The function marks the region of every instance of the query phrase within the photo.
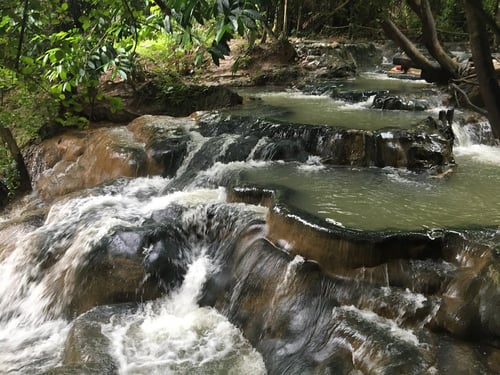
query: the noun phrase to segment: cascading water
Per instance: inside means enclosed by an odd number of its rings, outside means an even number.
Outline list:
[[[132,314],[114,315],[110,322],[102,327],[102,332],[110,341],[111,353],[117,360],[119,374],[180,374],[199,373],[208,374],[237,373],[262,374],[266,371],[261,357],[242,336],[240,331],[212,308],[199,307],[197,303],[203,284],[213,265],[208,257],[202,253],[190,265],[182,286],[167,297],[145,304]]]
[[[264,135],[202,134],[189,128],[189,152],[174,178],[122,179],[59,199],[48,208],[35,202],[33,212],[14,211],[0,220],[0,373],[19,374],[284,374],[432,374],[447,373],[492,374],[500,370],[497,309],[499,265],[495,249],[497,230],[446,230],[426,216],[405,220],[419,212],[415,205],[422,194],[428,199],[443,190],[445,182],[399,168],[327,167],[320,156],[286,154],[292,161],[265,159],[278,158],[283,149],[272,145],[275,135],[295,134],[295,130],[268,124]],[[284,190],[275,194],[277,209],[228,201],[228,187],[247,181]],[[475,142],[466,143],[456,128],[458,168],[466,164]],[[489,146],[472,158],[489,156],[479,163],[497,167],[496,148]],[[448,214],[449,223],[476,224],[477,214],[464,215],[462,222]],[[341,110],[367,113],[367,106],[340,104]],[[395,217],[397,231],[387,232],[386,218]],[[326,142],[327,132],[321,135],[304,130],[302,135],[318,136],[318,143]],[[448,182],[463,184],[459,168]],[[326,201],[316,202],[307,195],[311,190]],[[389,204],[403,193],[408,193],[398,206]],[[310,211],[293,210],[303,200]],[[327,258],[343,252],[354,252],[347,257]],[[281,223],[276,217],[284,212],[291,212]],[[300,255],[309,245],[315,251]],[[486,338],[477,342],[476,332]],[[476,187],[483,180],[473,177]],[[391,197],[386,205],[381,197]],[[382,213],[372,213],[381,205]]]
[[[0,373],[41,373],[60,364],[68,334],[71,329],[75,294],[81,296],[87,282],[81,273],[89,271],[87,265],[99,256],[100,243],[117,232],[142,227],[155,214],[175,205],[183,207],[183,215],[179,220],[179,226],[187,225],[187,232],[201,225],[207,219],[200,215],[202,205],[221,205],[224,201],[224,189],[194,189],[162,195],[157,194],[169,182],[161,177],[123,181],[89,191],[83,197],[66,198],[52,206],[43,224],[24,237],[9,254],[2,253],[1,271],[0,330]],[[101,328],[110,343],[107,349],[117,364],[116,369],[120,374],[154,373],[169,373],[186,374],[198,371],[215,374],[230,372],[238,373],[244,369],[253,375],[266,372],[261,358],[242,336],[241,332],[213,309],[198,307],[197,301],[206,278],[216,265],[192,242],[184,261],[187,272],[181,287],[161,299],[141,305],[138,311],[123,316],[117,308],[115,317]],[[206,235],[197,240],[200,244],[206,241]],[[145,247],[141,250],[146,254],[152,250]],[[111,288],[109,284],[99,288]],[[144,283],[150,275],[146,273]]]

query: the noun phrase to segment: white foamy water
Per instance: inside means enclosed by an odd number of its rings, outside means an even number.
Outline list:
[[[455,154],[459,157],[467,157],[478,162],[483,163],[494,165],[500,165],[500,147],[496,146],[492,146],[477,144],[471,144],[473,145],[457,146],[454,149]]]
[[[310,155],[307,160],[304,164],[299,164],[297,168],[302,171],[316,171],[321,170],[326,168],[324,164],[321,162],[321,158],[318,156]]]
[[[132,315],[114,320],[102,328],[103,333],[111,340],[111,353],[119,365],[120,374],[236,374],[266,374],[262,358],[243,337],[240,331],[213,308],[199,307],[196,303],[207,275],[212,272],[213,266],[208,258],[202,255],[190,266],[181,288],[163,299],[145,304],[140,311]]]
[[[89,256],[100,242],[119,228],[131,228],[139,226],[155,212],[174,204],[196,211],[203,205],[224,203],[225,189],[199,189],[162,195],[158,194],[168,181],[158,177],[118,181],[112,185],[89,191],[85,197],[65,198],[52,206],[43,224],[29,233],[19,233],[22,238],[2,239],[0,253],[5,252],[0,263],[0,373],[19,374],[39,373],[60,366],[67,334],[73,324],[65,315],[78,285],[78,274],[88,261]],[[202,256],[194,262],[181,289],[169,297],[147,305],[129,321],[122,322],[109,334],[118,342],[115,335],[123,334],[122,345],[113,347],[121,372],[130,374],[147,373],[169,374],[169,368],[177,374],[187,374],[199,368],[206,368],[218,375],[218,369],[233,369],[235,374],[242,372],[235,369],[249,368],[252,374],[264,374],[265,370],[262,359],[241,335],[240,331],[214,310],[196,306],[196,299],[207,276],[213,269],[207,258]],[[174,363],[170,361],[173,349],[177,350]]]
[[[475,124],[470,124],[462,126],[456,123],[453,124],[453,131],[455,135],[455,141],[454,152],[456,156],[460,158],[462,157],[481,163],[493,165],[500,165],[500,147],[491,145],[483,144],[483,138],[491,137],[491,128],[488,122],[486,121]]]

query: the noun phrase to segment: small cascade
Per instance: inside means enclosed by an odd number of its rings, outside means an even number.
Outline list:
[[[455,136],[456,143],[455,147],[466,147],[477,144],[490,145],[494,144],[494,140],[491,127],[488,121],[480,121],[482,122],[463,124],[459,124],[456,122],[452,123],[453,132]]]
[[[272,311],[278,307],[277,301],[281,298],[286,296],[290,291],[293,286],[293,278],[295,275],[297,268],[301,266],[305,261],[305,259],[299,255],[296,255],[293,260],[289,262],[284,273],[282,280],[277,284],[277,288],[274,294],[270,304],[270,311]],[[266,320],[269,321],[273,321],[272,316],[268,316]]]
[[[102,327],[103,334],[110,340],[110,352],[119,365],[117,370],[121,374],[177,374],[200,373],[217,375],[221,373],[245,373],[257,375],[266,373],[261,357],[242,336],[240,331],[214,309],[206,307],[198,307],[197,301],[207,276],[212,272],[213,264],[201,251],[199,257],[190,265],[182,286],[167,297],[145,304],[135,313],[112,318],[110,322]]]
[[[170,180],[159,178],[123,180],[88,191],[79,197],[62,199],[51,207],[44,222],[24,238],[13,246],[5,238],[2,245],[0,301],[0,368],[14,374],[31,373],[57,367],[74,357],[73,343],[81,336],[73,334],[72,318],[90,308],[111,303],[148,299],[168,292],[170,277],[180,277],[185,281],[168,296],[150,305],[146,304],[133,315],[126,317],[106,332],[112,343],[112,357],[121,373],[164,373],[165,369],[177,369],[183,374],[187,362],[195,368],[204,367],[208,373],[218,374],[220,369],[249,368],[252,374],[264,374],[265,370],[259,356],[248,344],[237,329],[214,310],[196,306],[206,276],[214,269],[201,246],[219,246],[221,239],[237,236],[241,227],[264,213],[250,209],[246,215],[243,205],[224,205],[225,198],[224,189],[197,189],[158,194]],[[158,353],[162,339],[172,339],[172,347],[165,347],[164,356]],[[79,358],[91,366],[100,362],[88,354]],[[168,362],[173,347],[177,348],[178,358]],[[150,341],[152,333],[159,339],[156,349]],[[183,330],[172,321],[184,319]],[[156,362],[147,361],[149,355],[158,357]],[[170,330],[162,333],[166,321]],[[69,331],[71,340],[66,340]]]
[[[482,374],[498,373],[500,322],[498,318],[500,268],[498,260],[498,201],[485,199],[496,195],[497,180],[481,178],[498,168],[500,151],[490,143],[487,124],[477,125],[478,132],[454,124],[457,165],[452,161],[451,138],[423,127],[390,129],[320,125],[212,113],[201,117],[197,127],[193,121],[146,116],[135,121],[122,141],[136,145],[153,144],[155,159],[147,161],[166,177],[119,178],[86,190],[62,196],[51,203],[31,197],[31,206],[0,217],[0,370],[13,374],[78,374],[82,373],[145,374],[312,374],[425,374],[458,373],[464,368]],[[372,98],[353,105],[321,96],[316,104],[334,105],[338,116],[371,111],[367,122],[389,114],[369,108]],[[302,115],[301,94],[290,92],[284,96],[288,106],[280,110],[283,95],[263,95],[262,102],[272,102],[273,114]],[[419,173],[420,168],[453,166],[453,173],[435,177]],[[472,178],[461,180],[464,169]]]

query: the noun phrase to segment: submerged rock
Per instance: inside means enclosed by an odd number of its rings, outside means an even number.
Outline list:
[[[125,305],[101,306],[96,308],[80,316],[74,321],[65,343],[62,358],[62,365],[44,373],[46,375],[95,374],[113,374],[118,372],[118,365],[113,358],[111,354],[111,343],[109,338],[102,333],[102,326],[110,323],[112,319],[123,314],[127,314],[137,309],[132,305],[123,304]]]

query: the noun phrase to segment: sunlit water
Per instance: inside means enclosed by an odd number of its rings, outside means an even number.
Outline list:
[[[288,203],[300,209],[334,223],[339,223],[347,227],[371,230],[397,229],[410,230],[438,227],[456,228],[500,225],[500,198],[497,193],[500,182],[499,163],[493,160],[500,158],[500,149],[488,146],[457,148],[456,159],[458,165],[450,175],[442,178],[423,177],[409,171],[390,168],[379,169],[326,167],[271,163],[264,168],[248,169],[243,175],[243,180],[252,184],[265,185],[270,181],[291,190],[290,195],[285,199]]]
[[[266,91],[254,89],[239,89],[239,93],[245,98],[246,103],[238,109],[231,109],[230,113],[248,114],[274,120],[286,121],[303,124],[318,124],[358,129],[375,130],[387,127],[410,128],[418,122],[435,113],[435,110],[417,111],[381,110],[371,108],[373,101],[373,96],[358,103],[350,103],[324,95],[317,95],[309,94],[297,89],[270,88]],[[424,93],[431,96],[431,102],[438,99],[439,95],[433,90],[432,86],[422,81],[406,81],[390,78],[381,74],[367,73],[353,80],[332,81],[329,85],[340,91],[353,90],[357,91],[370,90],[389,90],[392,95],[399,95],[410,100],[417,100]]]

